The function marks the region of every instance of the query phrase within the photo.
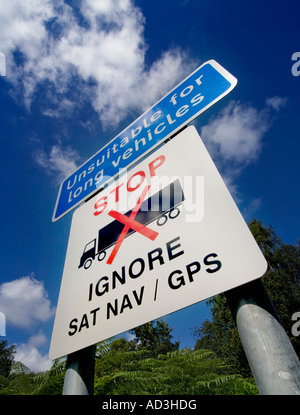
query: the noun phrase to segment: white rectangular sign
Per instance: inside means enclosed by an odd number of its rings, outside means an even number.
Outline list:
[[[84,205],[74,213],[50,350],[50,358],[55,359],[123,332],[260,277],[266,272],[267,264],[261,252],[194,127],[188,127],[165,145],[157,150],[139,164]]]

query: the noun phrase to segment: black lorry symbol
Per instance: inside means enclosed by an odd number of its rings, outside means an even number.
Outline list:
[[[168,218],[167,213],[170,219],[176,218],[180,213],[179,205],[184,201],[184,195],[179,178],[153,195],[146,199],[144,201],[135,217],[135,221],[139,222],[145,226],[156,220],[158,225],[161,226],[165,224]],[[115,220],[110,223],[98,231],[98,237],[86,244],[82,255],[80,261],[78,268],[84,267],[85,269],[89,268],[96,256],[100,262],[106,257],[106,250],[116,243],[124,227],[122,223],[116,220]],[[134,230],[130,229],[126,237],[135,232]],[[132,211],[130,210],[124,214],[129,217]]]

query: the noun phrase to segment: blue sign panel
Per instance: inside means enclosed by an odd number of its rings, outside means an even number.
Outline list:
[[[52,220],[56,221],[72,209],[119,175],[123,171],[155,148],[162,142],[175,133],[231,91],[237,85],[237,79],[214,60],[210,60],[197,69],[156,104],[142,115],[73,173],[61,184]]]

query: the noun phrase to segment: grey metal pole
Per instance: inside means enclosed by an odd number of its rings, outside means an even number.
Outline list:
[[[241,340],[254,378],[258,389],[261,395],[300,395],[300,365],[299,360],[289,339],[279,320],[276,312],[266,292],[260,279],[225,292],[228,304],[234,317]]]
[[[63,391],[63,395],[93,395],[94,383],[95,355],[95,351],[96,347],[95,345],[82,349],[67,356],[67,366],[64,381]]]

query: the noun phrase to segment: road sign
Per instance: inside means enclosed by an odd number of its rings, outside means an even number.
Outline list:
[[[267,265],[263,256],[194,127],[188,127],[165,145],[158,149],[131,170],[78,209],[73,216],[67,253],[50,349],[50,359],[65,355],[215,295],[260,277],[265,273]]]
[[[156,104],[148,110],[67,178],[61,184],[52,219],[54,221],[59,219],[106,184],[118,175],[123,170],[136,162],[157,146],[164,140],[173,135],[183,127],[227,94],[235,87],[237,82],[236,78],[215,61],[211,59],[197,69]]]

